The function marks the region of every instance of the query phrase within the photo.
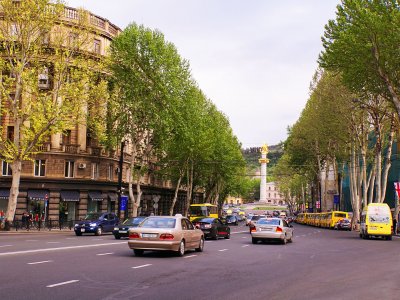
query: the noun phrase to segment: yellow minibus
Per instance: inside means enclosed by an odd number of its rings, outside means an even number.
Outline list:
[[[364,209],[361,216],[361,220],[360,237],[367,240],[371,236],[376,236],[381,237],[388,240],[392,240],[392,217],[391,213],[390,208],[386,203],[369,203]]]

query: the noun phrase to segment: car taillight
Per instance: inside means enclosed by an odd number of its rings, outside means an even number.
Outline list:
[[[253,226],[250,228],[250,232],[256,232],[256,228],[257,227]]]
[[[160,237],[161,240],[173,240],[174,238],[175,237],[171,234],[161,234]]]
[[[276,232],[283,232],[283,229],[280,227],[276,227]]]
[[[140,235],[138,233],[134,232],[129,234],[129,239],[136,239],[140,238]]]

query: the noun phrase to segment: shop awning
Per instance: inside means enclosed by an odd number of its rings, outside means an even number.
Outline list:
[[[48,190],[28,190],[28,199],[31,200],[41,201],[42,200],[48,200],[50,194]]]
[[[109,200],[113,202],[117,201],[118,197],[119,196],[115,193],[109,193],[108,196]]]
[[[0,189],[0,199],[4,200],[8,200],[9,199],[10,189]]]
[[[60,197],[62,201],[79,201],[80,199],[80,195],[79,191],[73,190],[62,190],[60,193]]]
[[[105,197],[104,197],[100,191],[89,191],[88,194],[89,198],[93,201],[103,201]]]

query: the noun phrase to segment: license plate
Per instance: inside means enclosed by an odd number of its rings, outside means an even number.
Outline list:
[[[119,233],[127,233],[127,231],[121,231],[123,230],[119,231]]]
[[[143,233],[142,236],[144,238],[153,238],[157,236],[157,234],[151,234]]]
[[[81,228],[81,232],[85,232],[85,228]]]

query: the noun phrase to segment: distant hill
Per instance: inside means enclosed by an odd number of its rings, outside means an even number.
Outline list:
[[[261,147],[253,147],[251,148],[242,149],[243,156],[247,164],[248,171],[254,174],[260,174],[260,164],[258,160],[261,156]],[[268,146],[269,151],[266,157],[269,159],[268,168],[268,175],[273,177],[273,171],[276,164],[279,159],[283,154],[283,143],[279,143],[281,144]]]

